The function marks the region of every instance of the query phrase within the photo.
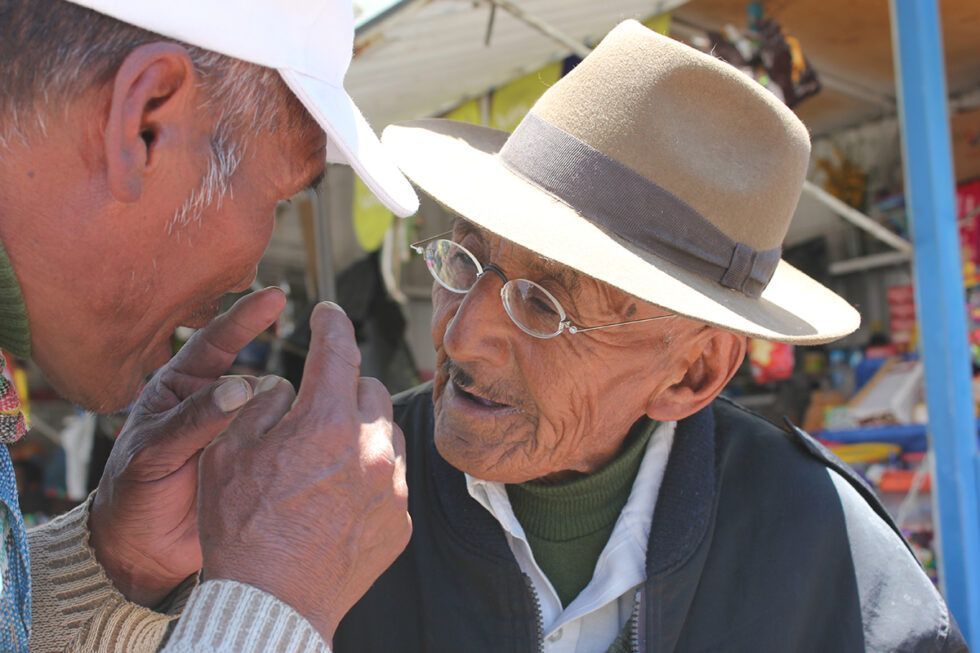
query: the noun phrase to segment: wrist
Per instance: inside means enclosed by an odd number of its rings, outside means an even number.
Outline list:
[[[263,574],[256,569],[259,565],[251,566],[247,570],[243,567],[229,568],[223,565],[205,566],[201,573],[201,581],[231,581],[248,585],[270,595],[293,610],[305,619],[328,645],[332,642],[336,629],[343,614],[335,616],[324,601],[322,592],[316,592],[316,596],[307,596],[310,592],[319,588],[313,588],[308,580],[290,580],[284,576],[273,574]]]
[[[129,555],[125,544],[111,535],[110,521],[105,507],[101,505],[97,494],[92,501],[89,513],[88,527],[89,531],[89,544],[96,560],[114,587],[129,602],[152,609],[163,601],[184,579],[172,579],[151,573],[146,560],[140,560],[140,555]]]

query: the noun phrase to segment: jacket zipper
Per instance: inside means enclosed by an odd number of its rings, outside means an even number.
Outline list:
[[[639,626],[641,595],[642,589],[636,591],[634,602],[634,605],[631,617],[631,650],[635,653],[640,653],[639,634]]]
[[[530,577],[526,574],[522,574],[529,592],[533,600],[537,630],[537,649],[540,653],[544,653],[543,617],[540,602]]]

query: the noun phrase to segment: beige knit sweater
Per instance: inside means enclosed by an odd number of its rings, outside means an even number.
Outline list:
[[[315,629],[290,607],[257,588],[231,581],[214,580],[198,584],[195,577],[188,579],[154,610],[128,602],[115,588],[97,561],[89,544],[88,521],[91,498],[85,504],[49,523],[29,531],[33,606],[33,623],[30,645],[32,653],[66,652],[189,653],[221,652],[236,653],[327,653],[329,649]]]

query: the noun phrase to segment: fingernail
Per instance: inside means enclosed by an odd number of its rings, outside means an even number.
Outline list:
[[[262,377],[256,386],[255,391],[255,395],[263,393],[277,386],[279,382],[279,377],[272,375]]]
[[[230,377],[218,385],[213,392],[213,400],[215,404],[222,412],[229,413],[234,411],[245,405],[252,398],[252,392],[250,384],[243,379],[235,377]]]
[[[330,301],[323,301],[320,303],[331,309],[340,311],[342,313],[346,316],[346,312],[340,305]]]

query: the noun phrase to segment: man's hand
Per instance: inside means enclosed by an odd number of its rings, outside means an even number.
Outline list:
[[[139,398],[112,451],[91,510],[89,525],[95,555],[115,585],[129,600],[152,608],[178,584],[201,568],[202,559],[197,527],[198,463],[202,450],[230,424],[241,407],[251,398],[254,380],[240,377],[219,378],[231,365],[239,350],[270,326],[277,318],[285,303],[285,296],[276,289],[268,289],[240,299],[231,310],[194,335],[181,351],[153,377]]]
[[[403,435],[392,421],[392,405],[386,389],[376,380],[359,378],[360,359],[351,323],[338,307],[320,304],[311,317],[311,346],[298,396],[286,381],[270,376],[259,381],[254,397],[220,438],[207,448],[201,462],[200,523],[205,579],[231,579],[253,585],[280,598],[308,619],[327,641],[331,641],[338,622],[406,546],[411,532],[405,479]]]

